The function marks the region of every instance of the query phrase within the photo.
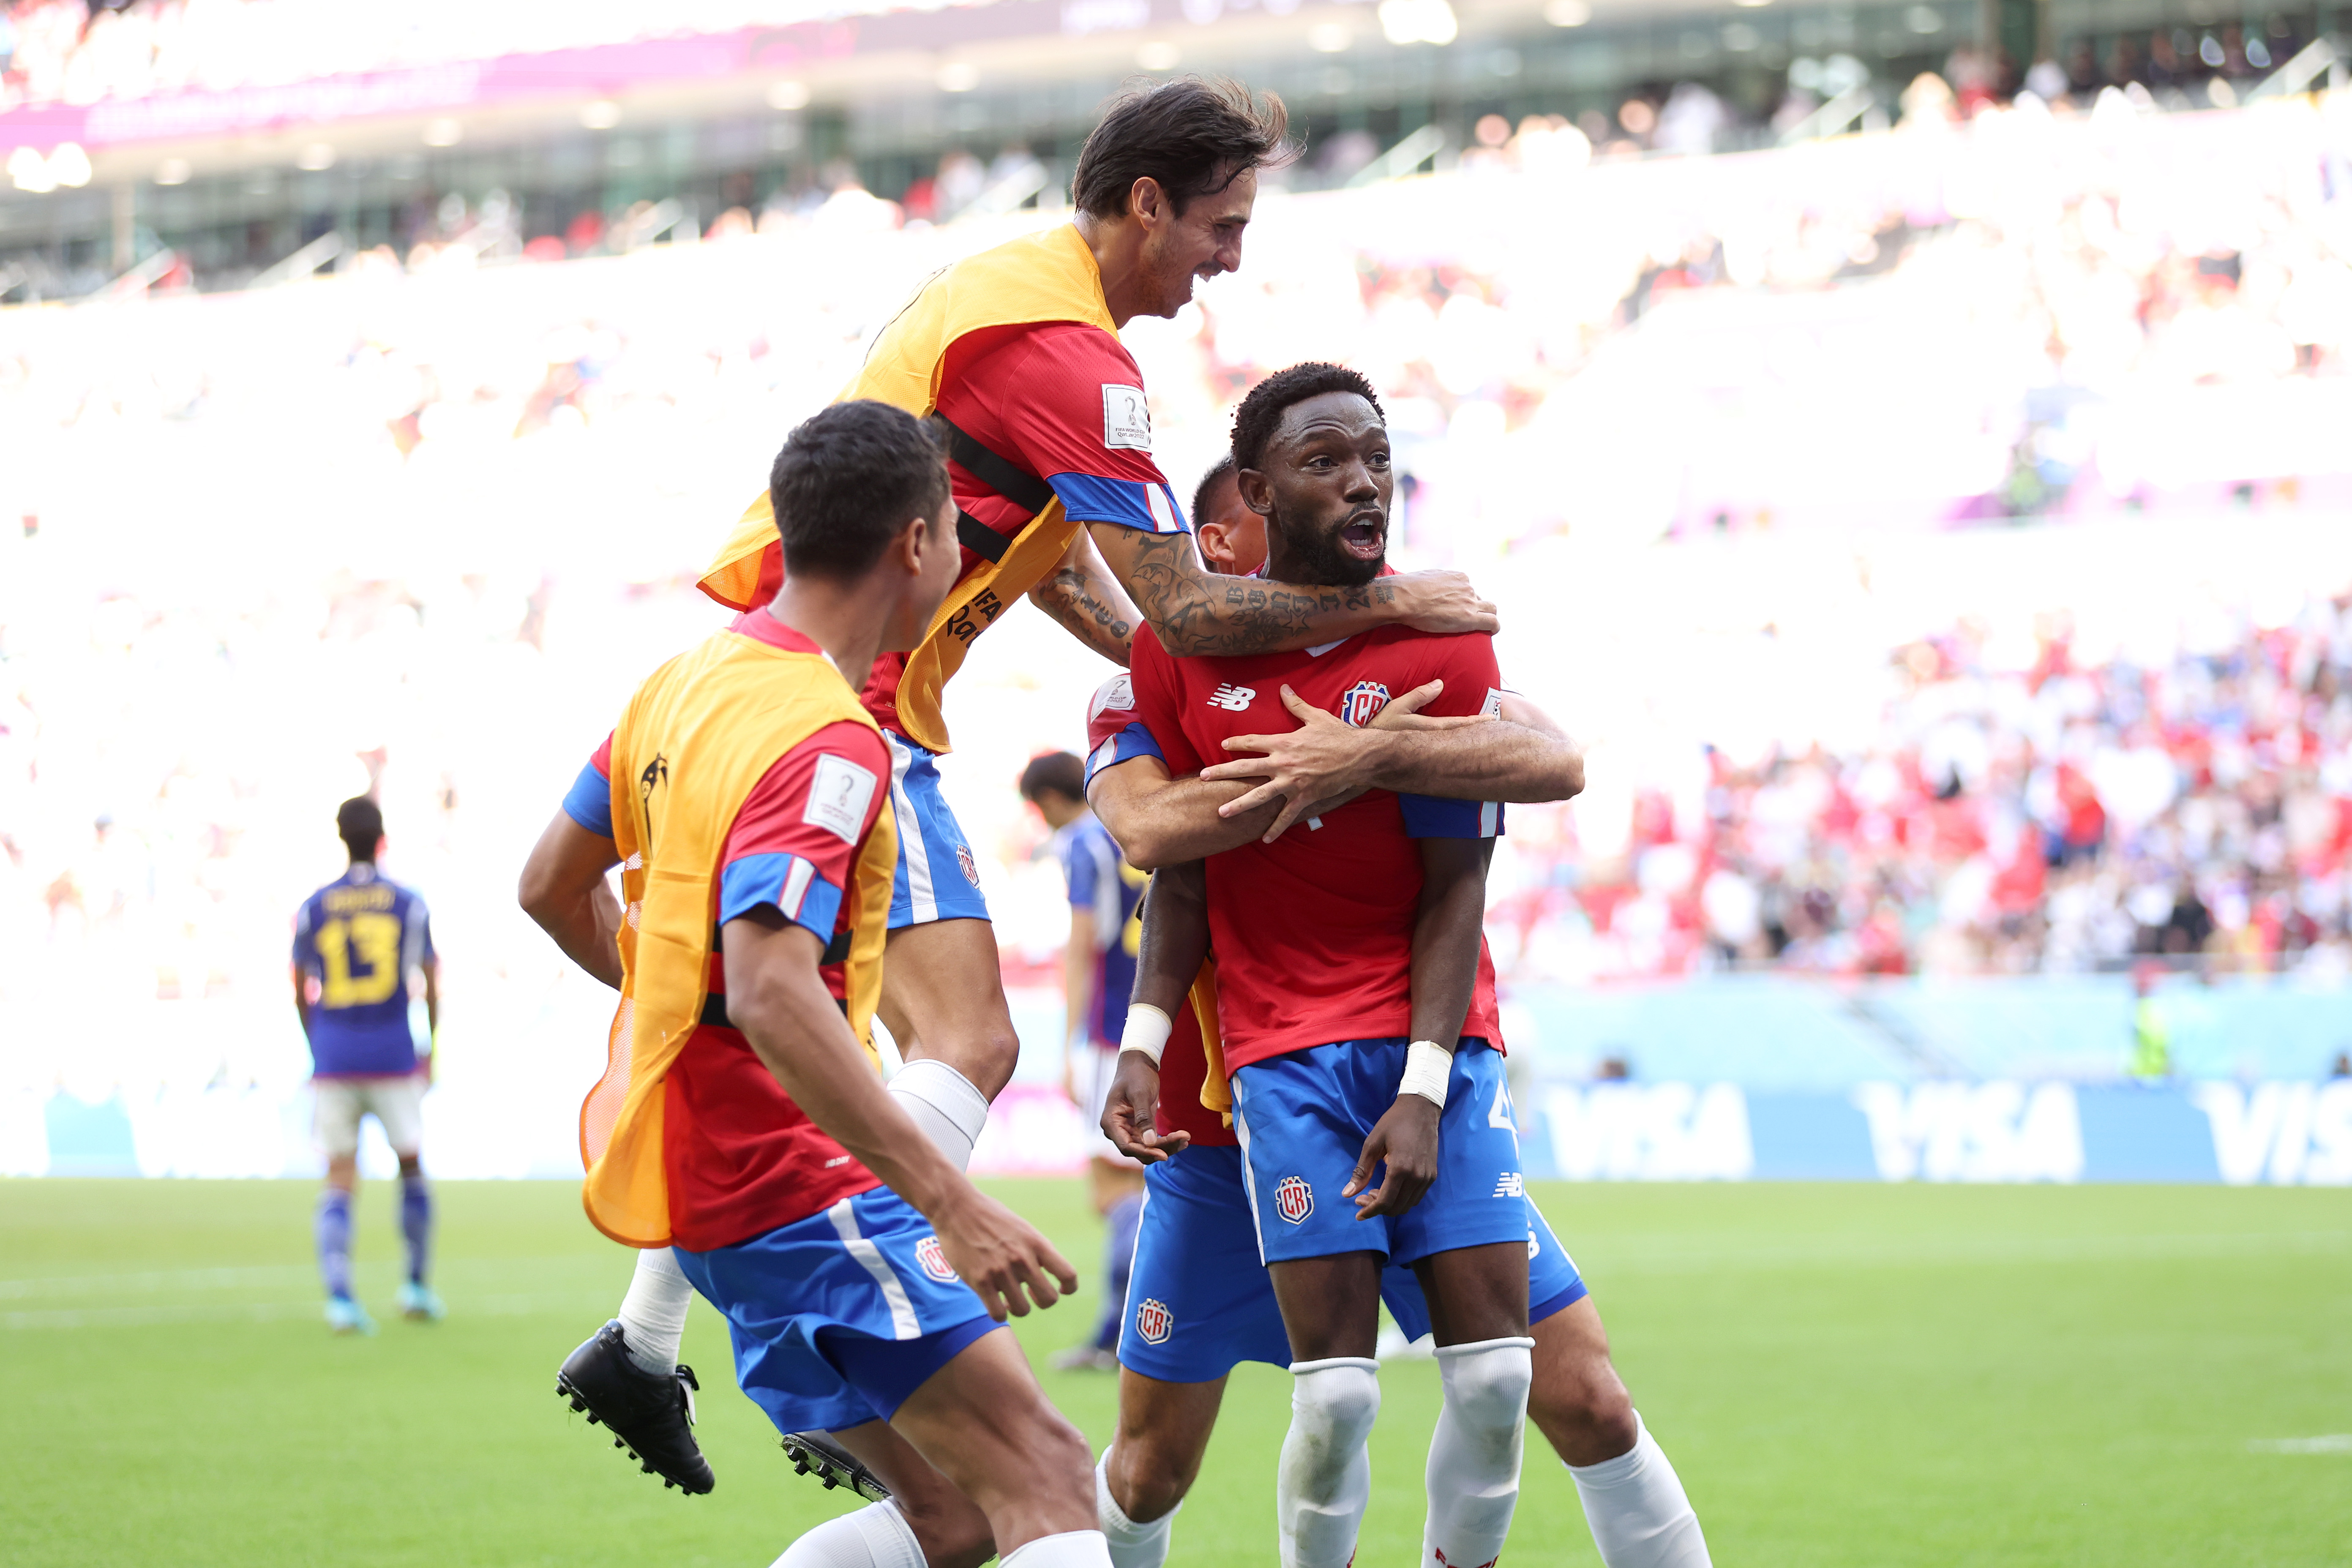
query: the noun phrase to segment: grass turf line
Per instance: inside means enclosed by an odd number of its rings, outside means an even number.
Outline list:
[[[2352,1433],[2352,1193],[2277,1189],[1759,1186],[1540,1186],[1539,1200],[1591,1278],[1634,1397],[1686,1479],[1719,1563],[1744,1564],[2335,1564],[2352,1558],[2352,1452],[2256,1450],[2257,1442]],[[720,1479],[713,1497],[685,1500],[632,1468],[552,1394],[553,1367],[618,1302],[630,1258],[587,1229],[568,1184],[443,1184],[438,1279],[452,1313],[442,1325],[406,1325],[392,1313],[399,1249],[389,1184],[363,1189],[357,1222],[361,1292],[383,1327],[375,1340],[334,1340],[322,1329],[309,1247],[311,1186],[282,1183],[0,1182],[0,1559],[11,1564],[579,1564],[623,1549],[657,1551],[666,1564],[759,1565],[845,1500],[788,1474],[762,1416],[732,1388],[722,1324],[698,1300],[686,1347],[704,1379],[701,1435]],[[1253,1366],[1237,1373],[1201,1483],[1176,1527],[1173,1564],[1272,1561],[1272,1469],[1287,1415],[1287,1377]],[[1402,1563],[1417,1547],[1423,1458],[1438,1397],[1433,1366],[1387,1367],[1361,1563]],[[1522,1564],[1596,1563],[1570,1483],[1535,1436],[1509,1556]],[[1076,1181],[989,1184],[1053,1234],[1093,1284],[1101,1242]],[[1112,1428],[1113,1378],[1044,1373],[1048,1392],[1099,1447]],[[1083,1336],[1097,1306],[1091,1291],[1020,1327],[1034,1358]]]

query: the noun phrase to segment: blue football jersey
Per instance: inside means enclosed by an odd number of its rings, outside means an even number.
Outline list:
[[[434,953],[425,903],[415,892],[379,876],[373,866],[355,863],[344,876],[312,893],[297,914],[293,963],[319,982],[320,994],[309,1015],[315,1073],[320,1076],[406,1075],[417,1070],[418,1052],[410,1024],[408,974]]]
[[[1141,904],[1149,876],[1125,864],[1110,834],[1089,814],[1071,824],[1060,834],[1060,849],[1071,906],[1093,910],[1097,957],[1096,994],[1086,1023],[1088,1034],[1098,1044],[1114,1045],[1120,1039],[1134,984],[1141,929]]]

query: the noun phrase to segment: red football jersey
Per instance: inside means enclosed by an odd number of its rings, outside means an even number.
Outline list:
[[[1219,967],[1220,1024],[1228,1069],[1288,1052],[1346,1040],[1402,1037],[1411,1031],[1411,942],[1423,877],[1414,838],[1494,837],[1503,826],[1499,805],[1372,792],[1268,845],[1252,842],[1206,862],[1211,935]],[[1098,700],[1092,771],[1153,751],[1179,778],[1233,756],[1221,742],[1238,734],[1285,732],[1297,726],[1279,696],[1286,683],[1306,701],[1360,726],[1396,695],[1442,677],[1447,689],[1425,711],[1436,717],[1475,714],[1499,706],[1501,679],[1488,636],[1439,637],[1391,626],[1310,650],[1236,658],[1171,658],[1146,628],[1138,629],[1126,712]],[[1463,1033],[1501,1046],[1491,961],[1482,940],[1478,978]]]
[[[1089,324],[1045,321],[993,328],[968,334],[949,348],[940,369],[938,411],[982,445],[1048,483],[1071,518],[1157,532],[1183,531],[1187,526],[1176,496],[1155,463],[1140,371],[1116,335]],[[951,488],[958,506],[989,528],[1010,539],[1030,516],[950,461]],[[878,658],[859,698],[878,724],[902,734],[896,704],[908,655],[888,652]],[[766,605],[782,583],[781,548],[773,544],[763,553],[755,605]],[[961,553],[960,579],[980,564],[980,556],[966,547]]]

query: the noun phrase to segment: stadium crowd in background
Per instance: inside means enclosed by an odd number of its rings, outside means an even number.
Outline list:
[[[649,6],[633,0],[583,5],[534,0],[492,6],[432,0],[378,14],[363,26],[332,0],[19,0],[0,8],[0,107],[136,99],[177,92],[273,86],[313,78],[804,22],[812,8],[788,0],[698,0],[690,7]],[[2052,55],[2025,63],[1965,43],[1950,51],[1940,73],[1919,77],[1903,95],[1903,114],[1968,117],[2025,95],[2054,107],[2090,110],[2102,89],[2127,89],[2148,106],[2177,110],[2231,107],[2311,41],[2312,16],[2274,13],[2260,23],[2145,24],[2063,37]],[[1779,71],[1783,89],[1769,115],[1753,115],[1696,77],[1642,86],[1612,113],[1588,109],[1576,120],[1577,133],[1605,154],[1643,152],[1706,153],[1769,141],[1872,75],[1853,53],[1801,53]],[[1350,174],[1378,152],[1355,145],[1363,133],[1339,132],[1319,148],[1310,172]],[[870,14],[902,8],[887,0],[867,0],[828,14]],[[911,215],[929,216],[924,195],[901,195]],[[1499,146],[1511,133],[1480,131],[1482,146]]]
[[[404,825],[396,875],[429,883],[454,942],[488,973],[540,973],[530,938],[468,912],[502,901],[504,872],[477,847],[511,832],[542,805],[544,784],[483,771],[485,746],[540,748],[551,776],[641,656],[683,646],[708,626],[688,576],[731,513],[746,453],[835,392],[865,335],[941,263],[1027,220],[844,228],[822,245],[752,233],[565,268],[475,268],[0,319],[0,925],[48,959],[18,989],[79,973],[109,993],[161,999],[275,993],[288,899],[332,873],[334,849],[307,821],[318,801],[377,786]],[[1324,197],[1311,226],[1269,199],[1251,239],[1283,251],[1129,335],[1153,390],[1156,449],[1181,488],[1221,453],[1239,391],[1271,367],[1330,356],[1357,365],[1381,388],[1405,474],[1405,553],[1509,588],[1529,550],[1664,538],[1769,541],[1839,527],[1983,526],[2016,516],[2290,515],[2347,492],[2340,405],[2352,353],[2352,108],[2064,125],[2031,109],[1948,134],[1591,172],[1563,215],[1582,237],[1569,248],[1491,183],[1542,177],[1499,167]],[[1817,754],[1810,719],[1776,720],[1780,752],[1729,754],[1672,818],[1603,787],[1557,821],[1530,810],[1497,874],[1497,960],[1525,978],[1678,973],[1717,961],[1843,971],[2076,968],[2205,950],[2238,967],[2342,963],[2347,633],[2340,605],[2198,633],[2133,666],[2053,632],[2047,669],[1981,663],[1969,632],[1917,625],[1875,650],[1906,684],[1877,741]],[[976,686],[959,700],[1020,716],[1001,779],[1040,745],[1067,745],[1059,705],[1009,685]],[[1059,887],[1011,897],[1008,952],[1050,963],[1062,940]],[[1036,833],[1013,807],[973,824],[984,874],[1024,880]],[[299,1041],[226,1034],[201,1071],[241,1080],[299,1062]],[[1888,427],[1853,388],[1914,378],[1937,416]],[[2177,397],[2158,450],[2101,409],[2125,398]],[[1717,437],[1770,432],[1740,492],[1724,480]],[[551,644],[595,645],[604,687],[542,668]],[[187,526],[192,503],[249,546],[232,562]],[[1776,426],[1774,411],[1832,402],[1845,416]],[[1696,726],[1669,739],[1694,758],[1725,737]],[[1692,395],[1692,333],[1706,337],[1707,383]],[[1803,605],[1760,605],[1784,629],[1801,629]],[[1661,597],[1662,647],[1690,611]],[[1838,510],[1823,489],[1869,497],[1870,510]],[[2241,153],[2225,182],[2200,149]],[[782,310],[786,296],[834,300],[824,311]]]
[[[1745,765],[1709,749],[1705,793],[1683,807],[1656,787],[1637,793],[1627,855],[1612,861],[1580,857],[1571,831],[1517,836],[1523,881],[1489,918],[1521,933],[1523,958],[1538,951],[1538,928],[1589,922],[1601,971],[1633,975],[1764,964],[1837,974],[2063,973],[2123,968],[2147,959],[2204,971],[2352,973],[2352,599],[2313,600],[2288,624],[2183,646],[2168,665],[2077,664],[2055,626],[2028,670],[1989,668],[1982,627],[1968,626],[1893,652],[1904,686],[1866,752],[1790,748]]]

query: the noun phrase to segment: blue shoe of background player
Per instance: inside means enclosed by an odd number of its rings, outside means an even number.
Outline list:
[[[330,1297],[325,1309],[326,1322],[333,1331],[341,1335],[373,1335],[376,1331],[376,1325],[365,1310],[354,1300],[349,1297]]]
[[[420,1282],[409,1281],[400,1287],[398,1298],[400,1310],[404,1318],[413,1321],[436,1321],[446,1317],[446,1307],[436,1292]]]

